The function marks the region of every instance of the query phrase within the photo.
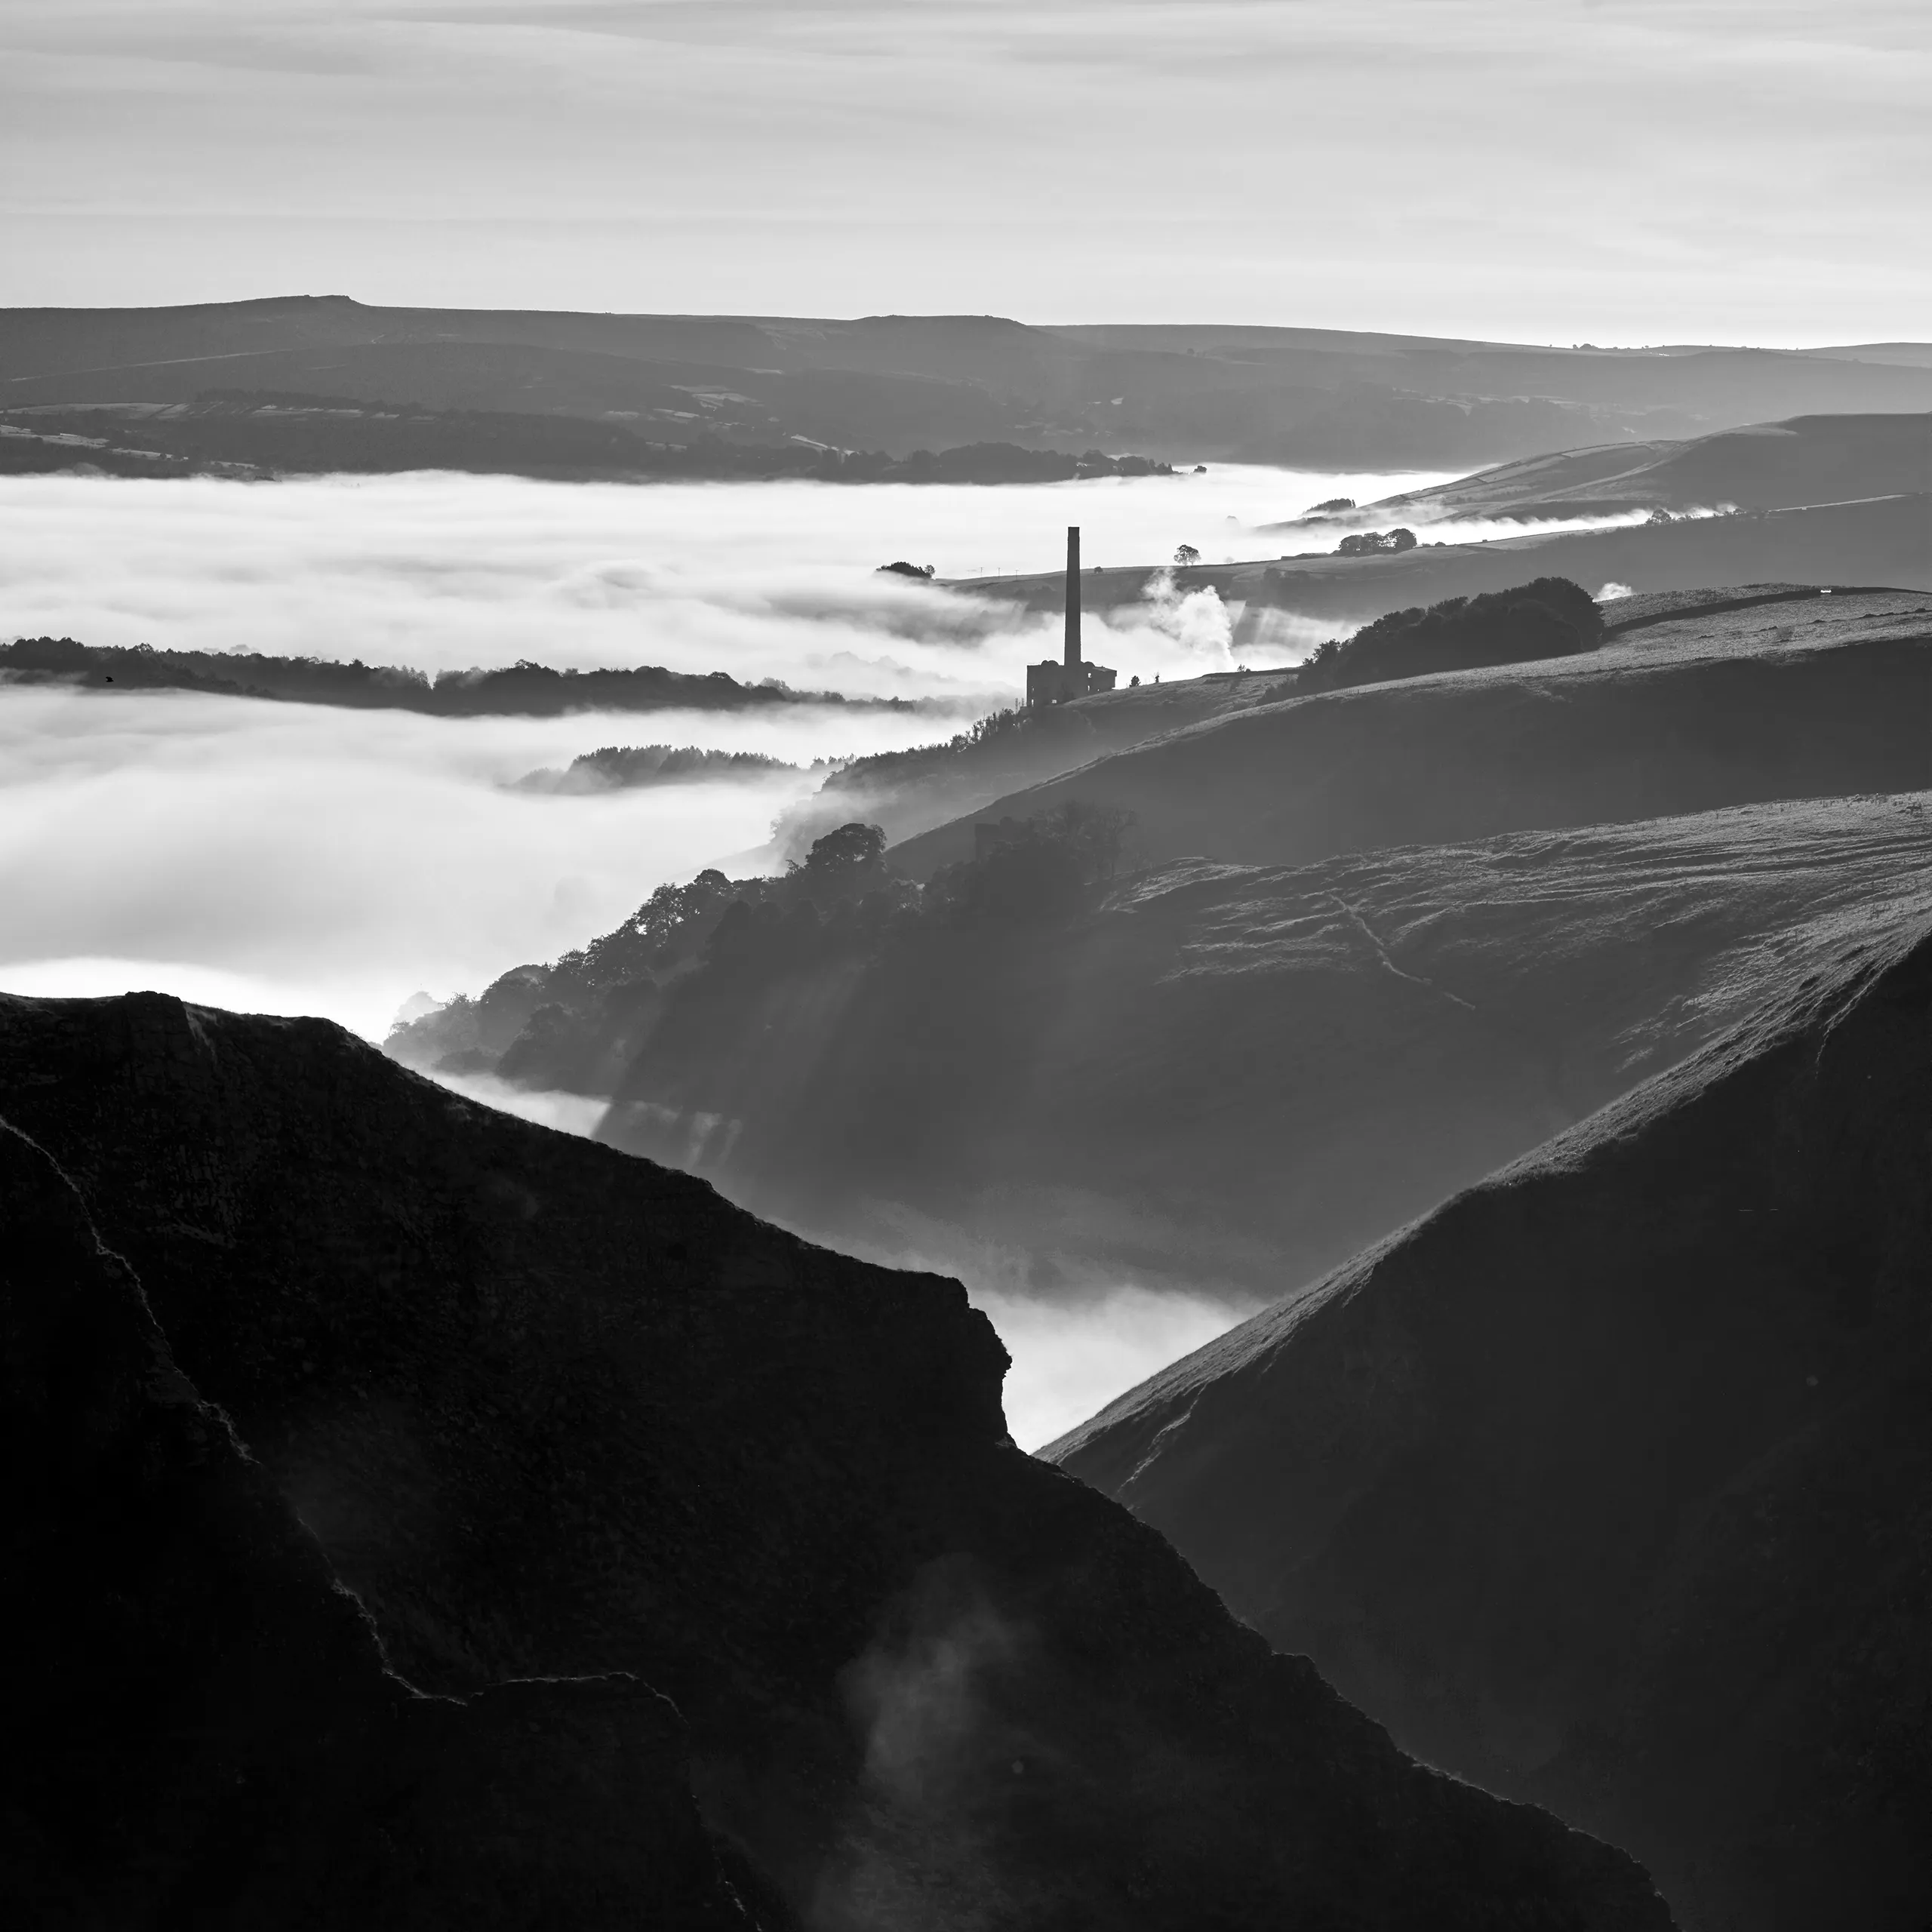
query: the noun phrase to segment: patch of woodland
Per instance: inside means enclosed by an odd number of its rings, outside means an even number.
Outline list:
[[[534,792],[577,794],[717,779],[755,779],[808,769],[764,754],[655,743],[636,746],[606,746],[575,758],[567,768],[537,769],[515,781],[514,789]]]
[[[42,636],[0,643],[0,674],[32,683],[63,682],[83,687],[175,690],[352,708],[401,709],[441,716],[552,716],[589,710],[746,709],[795,703],[871,710],[917,711],[916,700],[852,697],[834,692],[798,691],[775,678],[743,685],[725,672],[681,673],[660,666],[562,670],[530,660],[506,667],[445,670],[432,675],[410,667],[263,654],[90,645],[69,638]]]
[[[648,1043],[675,1053],[694,1075],[714,1055],[731,1059],[751,1010],[777,986],[977,943],[982,953],[1023,951],[1029,937],[1075,920],[1118,875],[1132,832],[1132,814],[1074,801],[985,828],[975,857],[940,869],[921,888],[887,865],[884,830],[854,820],[826,833],[781,875],[735,879],[709,868],[685,884],[661,885],[618,928],[552,963],[514,968],[474,998],[460,995],[435,1011],[395,1027],[385,1044],[391,1056],[427,1070],[460,1075],[488,1073],[531,1088],[608,1094]]]
[[[205,392],[190,403],[155,411],[141,406],[138,420],[104,425],[100,408],[63,412],[43,406],[0,414],[0,472],[92,466],[125,475],[180,475],[208,467],[272,474],[382,473],[434,469],[555,476],[995,485],[1173,475],[1171,466],[1143,455],[1032,449],[999,441],[905,454],[839,448],[804,438],[757,442],[701,429],[683,441],[654,441],[620,424],[565,415],[455,409],[299,393],[237,390]]]
[[[1298,691],[1309,693],[1500,664],[1513,664],[1579,654],[1595,648],[1605,634],[1603,614],[1590,594],[1568,579],[1546,576],[1508,589],[1450,598],[1386,614],[1344,640],[1330,640],[1317,647],[1303,666]]]

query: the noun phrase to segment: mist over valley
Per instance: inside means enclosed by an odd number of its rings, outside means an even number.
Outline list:
[[[740,1932],[1327,1925],[1472,1932],[1916,1932],[1932,1900],[1922,1724],[1930,1472],[1923,1068],[1932,993],[1932,396],[1925,346],[1601,349],[1294,328],[409,309],[313,298],[0,315],[0,1364],[24,1483],[8,1574],[47,1674],[0,1816],[59,1922],[140,1932],[220,1873],[225,1924],[692,1925]]]

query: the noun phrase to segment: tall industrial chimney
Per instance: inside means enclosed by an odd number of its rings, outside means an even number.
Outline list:
[[[1065,589],[1065,621],[1063,664],[1067,669],[1075,669],[1081,664],[1081,623],[1080,572],[1080,530],[1076,525],[1067,528],[1067,555]]]

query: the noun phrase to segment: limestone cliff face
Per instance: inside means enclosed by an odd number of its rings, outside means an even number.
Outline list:
[[[692,1789],[739,1904],[762,1924],[821,1928],[1029,1927],[1663,1927],[1669,1918],[1641,1872],[1620,1854],[1408,1761],[1314,1674],[1235,1624],[1156,1534],[1086,1487],[1014,1450],[1000,1416],[1001,1349],[954,1283],[870,1268],[806,1246],[730,1207],[702,1183],[459,1101],[322,1023],[237,1018],[141,995],[106,1001],[0,1001],[0,1110],[62,1164],[106,1242],[134,1268],[183,1371],[228,1414],[263,1474],[364,1605],[398,1676],[426,1693],[497,1698],[502,1679],[626,1672],[675,1700],[689,1730]],[[18,1373],[53,1417],[68,1398],[27,1351]],[[596,1806],[620,1801],[614,1769],[580,1806],[592,1841]],[[696,1854],[666,1824],[658,1869]]]
[[[1429,1761],[1553,1810],[1644,1857],[1684,1924],[1704,1932],[1909,1932],[1932,1912],[1932,1759],[1926,1751],[1932,1654],[1932,934],[1924,919],[1843,937],[1831,959],[1795,964],[1780,997],[1716,1043],[1428,1218],[1153,1379],[1046,1452],[1164,1531],[1235,1610],[1282,1647],[1306,1650],[1331,1678]]]
[[[752,1923],[720,1872],[685,1780],[684,1727],[668,1701],[626,1677],[499,1684],[465,1700],[420,1696],[386,1668],[374,1631],[267,1476],[176,1364],[125,1263],[103,1248],[74,1189],[38,1146],[0,1124],[0,1376],[11,1494],[0,1540],[0,1598],[17,1660],[0,1789],[0,1899],[12,1924],[67,1927],[509,1927],[548,1921],[615,1931],[638,1921],[724,1930]]]

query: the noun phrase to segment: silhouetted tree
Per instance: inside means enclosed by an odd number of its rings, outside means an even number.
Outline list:
[[[1189,544],[1182,543],[1176,550],[1174,560],[1176,565],[1182,566],[1190,566],[1198,564],[1200,560],[1200,553],[1197,548]]]
[[[886,841],[882,828],[854,821],[846,823],[814,841],[801,869],[820,878],[835,878],[881,867]]]

